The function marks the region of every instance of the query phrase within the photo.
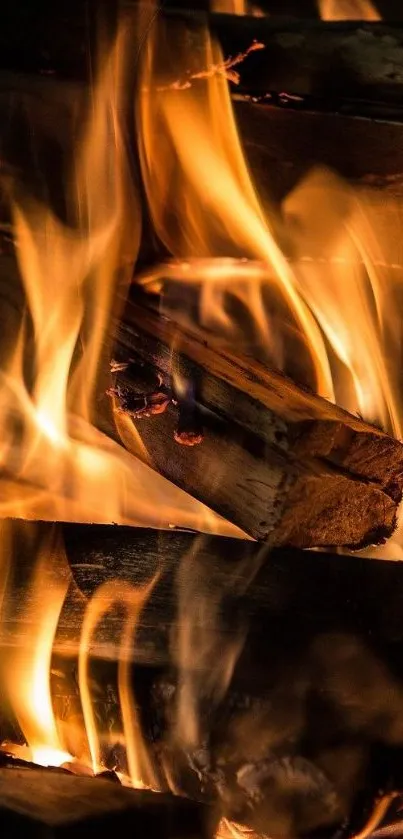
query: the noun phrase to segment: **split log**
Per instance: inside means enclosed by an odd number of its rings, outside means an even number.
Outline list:
[[[237,358],[177,326],[141,304],[133,302],[126,307],[125,322],[118,326],[119,361],[130,365],[116,374],[115,390],[121,410],[132,416],[155,469],[251,535],[272,545],[290,544],[300,547],[343,545],[356,548],[385,539],[393,533],[403,480],[403,446],[383,432],[297,386],[291,381],[249,358]],[[179,416],[173,401],[179,403]]]
[[[39,839],[46,834],[49,839],[83,839],[89,837],[110,837],[115,830],[121,835],[137,835],[144,831],[154,839],[173,839],[177,837],[196,839],[212,834],[207,828],[206,810],[199,804],[166,794],[159,795],[146,790],[129,790],[116,783],[97,778],[81,777],[62,770],[52,770],[31,766],[27,767],[15,766],[11,763],[8,767],[0,768],[0,825],[3,834],[11,838],[25,835],[31,839]]]

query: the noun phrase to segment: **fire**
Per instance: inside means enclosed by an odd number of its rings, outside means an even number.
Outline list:
[[[3,355],[0,378],[1,476],[0,516],[9,518],[2,528],[2,549],[0,587],[0,621],[5,637],[7,620],[11,619],[19,640],[30,628],[23,648],[10,646],[2,662],[1,673],[7,695],[27,747],[4,747],[41,764],[61,765],[75,758],[64,743],[75,738],[66,736],[54,715],[50,684],[51,659],[59,618],[72,579],[56,525],[41,541],[36,519],[140,524],[166,528],[175,525],[240,535],[238,529],[154,473],[132,429],[121,419],[122,438],[138,457],[129,453],[118,441],[111,416],[106,417],[110,434],[103,433],[92,421],[100,403],[106,405],[112,322],[119,310],[119,300],[130,280],[140,238],[140,216],[126,152],[121,122],[125,59],[130,53],[126,30],[122,27],[111,55],[107,56],[96,88],[88,104],[88,117],[75,158],[66,198],[70,227],[58,220],[49,208],[10,189],[18,264],[24,292],[24,309],[12,344]],[[136,620],[149,588],[142,592],[116,588],[116,594],[127,607],[127,619],[123,630],[119,685],[130,783],[156,785],[135,717],[128,664],[122,650],[133,638]],[[102,764],[96,750],[97,734],[91,715],[91,700],[86,670],[93,611],[100,608],[107,591],[98,592],[81,627],[80,687],[90,762],[97,771]],[[31,576],[25,587],[20,613],[9,616],[9,594],[20,574],[29,572],[31,563]],[[33,519],[28,533],[27,524],[17,519]],[[80,629],[72,645],[80,646]]]
[[[353,20],[378,21],[382,19],[376,7],[376,3],[371,0],[318,0],[318,6],[320,15],[322,19],[327,21],[338,20]]]
[[[226,67],[219,49],[204,32],[198,67],[189,75],[193,60],[179,26],[174,32],[157,20],[141,50],[139,86],[136,99],[136,128],[144,190],[155,231],[175,261],[170,267],[177,281],[200,285],[200,327],[238,347],[239,326],[225,308],[228,287],[247,312],[271,363],[282,365],[281,325],[267,305],[268,293],[278,296],[309,354],[318,392],[402,436],[398,361],[402,326],[398,315],[399,263],[397,252],[400,206],[380,223],[380,199],[373,193],[353,189],[332,173],[318,170],[309,174],[286,199],[280,211],[262,204],[252,182],[239,138],[225,73],[205,73],[205,67]],[[237,529],[154,473],[131,420],[118,414],[104,418],[103,432],[95,423],[106,388],[111,326],[131,280],[141,236],[140,205],[132,179],[121,121],[126,60],[132,55],[128,31],[122,27],[88,107],[88,120],[73,165],[67,200],[70,227],[56,218],[49,208],[12,193],[16,247],[26,306],[13,344],[3,359],[0,379],[1,475],[0,516],[30,519],[112,522],[161,527],[174,525],[239,537]],[[8,596],[24,550],[32,559],[31,577],[25,589],[22,613],[12,619],[22,628],[28,621],[29,635],[22,651],[10,645],[1,667],[8,696],[31,757],[37,763],[63,764],[77,757],[54,711],[50,686],[51,659],[61,611],[72,579],[56,526],[40,544],[34,521],[27,542],[18,537],[22,523],[3,523],[0,586],[0,626],[8,619]],[[92,642],[98,626],[117,603],[124,613],[119,648],[118,689],[122,720],[121,742],[126,746],[127,783],[159,789],[159,779],[143,736],[133,693],[129,652],[135,644],[139,615],[156,582],[155,577],[140,590],[118,580],[103,584],[87,605],[73,642],[79,650],[79,691],[88,764],[94,773],[104,768],[90,675]],[[219,603],[213,602],[196,557],[184,558],[179,612],[182,617],[178,645],[179,686],[174,735],[195,747],[199,737],[198,691],[206,670],[217,657],[219,668],[212,666],[206,688],[218,702],[225,693],[243,643],[242,634],[223,651],[220,647]],[[241,827],[222,822],[220,836],[243,836]],[[162,269],[156,268],[150,282],[161,286]],[[321,3],[323,16],[335,14],[334,5]],[[198,609],[192,610],[195,584],[199,595]],[[46,585],[51,575],[56,578],[49,598]],[[174,85],[176,79],[189,79],[185,86]]]
[[[241,147],[225,79],[215,76],[186,90],[173,92],[167,83],[171,73],[189,64],[190,57],[180,32],[171,32],[163,21],[153,31],[144,60],[143,85],[138,107],[139,142],[143,176],[154,225],[163,242],[178,262],[152,274],[143,281],[156,289],[161,277],[176,277],[177,282],[198,287],[198,326],[238,348],[243,326],[229,317],[226,302],[229,291],[248,313],[272,364],[282,367],[281,326],[266,302],[280,296],[310,354],[317,392],[393,432],[398,437],[402,437],[399,371],[391,362],[398,357],[401,326],[398,314],[398,288],[388,267],[400,262],[393,236],[399,237],[399,205],[391,206],[380,238],[379,231],[380,198],[371,191],[355,190],[335,175],[322,169],[309,174],[284,201],[280,214],[273,208],[263,209],[253,185]],[[209,66],[220,62],[220,52],[205,34],[200,61]],[[277,243],[279,236],[287,245],[283,252]]]
[[[70,761],[71,757],[62,747],[53,712],[49,678],[52,652],[57,625],[69,582],[61,556],[61,547],[57,543],[57,533],[52,525],[41,548],[39,561],[33,571],[33,577],[25,594],[25,603],[20,604],[23,611],[27,636],[24,644],[11,650],[3,663],[5,687],[29,749],[11,748],[15,754],[41,765],[59,765]],[[5,523],[2,529],[14,527],[23,538],[23,546],[29,551],[36,537],[34,524],[28,529],[22,525]],[[11,548],[11,538],[6,541]],[[53,585],[48,589],[52,577]]]
[[[169,89],[169,74],[183,76],[192,59],[181,29],[172,32],[162,19],[155,25],[145,48],[142,87],[137,114],[143,180],[154,225],[160,238],[174,257],[181,259],[226,256],[247,257],[263,261],[276,278],[279,287],[303,334],[308,335],[320,394],[333,396],[332,381],[324,342],[317,324],[303,298],[298,294],[293,270],[275,240],[271,220],[265,216],[249,174],[237,130],[226,80],[221,76],[212,76],[206,83],[180,92]],[[249,305],[264,343],[270,345],[271,327],[264,305],[262,284],[249,283]],[[222,60],[219,48],[209,38],[206,31],[200,45],[200,60],[204,66],[219,65]],[[203,307],[214,317],[222,318],[222,310],[217,299],[215,283],[205,282]],[[170,189],[175,182],[174,194]]]
[[[198,522],[198,528],[236,534],[236,529],[157,475],[141,459],[131,457],[119,444],[92,424],[94,408],[106,404],[107,379],[100,360],[107,358],[111,324],[118,313],[118,289],[123,293],[131,277],[132,266],[137,253],[141,224],[118,115],[122,108],[125,43],[123,28],[112,53],[106,63],[89,109],[88,121],[73,170],[68,206],[73,227],[64,227],[48,208],[28,199],[12,202],[18,262],[25,293],[27,311],[9,356],[3,360],[0,391],[0,423],[2,435],[0,466],[2,473],[0,515],[39,519],[108,522],[167,527],[174,523],[188,528]]]
[[[122,780],[136,787],[146,787],[158,789],[158,782],[143,738],[136,708],[133,699],[131,680],[131,654],[135,640],[135,630],[140,612],[156,581],[156,576],[142,589],[138,589],[123,581],[113,581],[100,586],[93,597],[86,612],[82,628],[79,658],[79,682],[85,725],[89,743],[93,772],[102,771],[102,766],[96,720],[92,708],[91,692],[89,686],[89,658],[93,632],[105,613],[116,603],[123,605],[127,614],[123,622],[119,660],[118,684],[123,726],[123,741],[126,745],[128,774]]]
[[[212,4],[211,10],[216,13],[224,13],[236,15],[249,15],[255,17],[269,16],[269,13],[264,13],[258,5],[246,1],[248,0],[215,0]]]

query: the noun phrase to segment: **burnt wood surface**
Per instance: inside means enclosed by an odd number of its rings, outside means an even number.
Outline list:
[[[247,356],[238,357],[216,346],[213,340],[193,334],[140,303],[128,303],[117,333],[117,359],[129,365],[116,373],[115,391],[120,409],[132,416],[154,468],[254,537],[268,541],[272,545],[290,544],[300,547],[340,545],[360,546],[381,540],[393,532],[396,509],[402,490],[403,449],[401,444],[381,431],[295,385],[292,381]]]
[[[300,836],[317,826],[325,836],[344,820],[356,830],[367,823],[378,797],[402,789],[403,701],[403,566],[399,563],[291,550],[269,551],[252,543],[175,531],[161,532],[108,526],[64,525],[64,537],[73,579],[87,601],[103,582],[116,580],[138,586],[150,580],[158,568],[161,574],[140,617],[133,645],[133,687],[146,739],[163,787],[169,778],[177,790],[198,799],[213,800],[218,796],[226,813],[261,832],[269,825],[271,835]],[[116,695],[116,673],[110,655],[118,655],[123,613],[117,610],[107,629],[105,623],[93,652],[105,657],[91,661],[91,681],[98,722],[108,732],[106,765],[122,767],[118,735],[113,747],[113,732],[119,733],[119,701]],[[77,683],[73,676],[60,676],[74,670],[76,654],[66,658],[61,640],[79,629],[84,604],[77,610],[73,584],[71,595],[62,614],[52,676],[52,691],[63,721],[69,718],[69,709],[77,723]],[[13,564],[15,579],[20,581],[8,596],[9,606],[20,604],[20,626],[8,623],[8,645],[25,643],[21,592],[35,557],[17,550]],[[183,682],[187,678],[198,720],[197,738],[191,743],[178,725],[178,710]],[[239,654],[225,691],[216,691],[236,643]]]
[[[234,90],[233,104],[241,138],[256,187],[264,200],[280,202],[313,166],[326,165],[357,186],[382,190],[386,199],[400,198],[403,190],[402,126],[396,121],[380,121],[312,110],[297,110],[288,104],[278,108],[267,101],[256,102]],[[0,114],[1,118],[0,145],[2,186],[6,187],[11,177],[19,190],[23,189],[52,204],[58,215],[65,216],[65,175],[80,128],[86,94],[83,86],[45,77],[27,76],[1,73],[0,78]],[[7,191],[2,188],[0,198],[1,220],[8,220]],[[150,262],[155,255],[155,243],[151,242],[148,246]],[[178,91],[178,96],[186,96],[186,91]]]
[[[200,583],[196,598],[206,596],[216,603],[219,597],[229,604],[239,603],[226,625],[221,623],[216,631],[221,638],[234,636],[237,621],[243,613],[253,637],[265,636],[264,621],[280,621],[279,627],[288,625],[295,639],[333,631],[358,632],[368,643],[372,637],[376,646],[403,644],[403,587],[400,583],[403,567],[400,563],[383,560],[369,560],[359,555],[348,556],[281,548],[270,552],[267,546],[248,541],[175,530],[164,531],[108,525],[62,524],[68,562],[72,575],[70,592],[60,618],[56,647],[58,653],[68,653],[73,630],[79,631],[87,602],[101,584],[115,579],[139,586],[146,584],[159,572],[159,576],[142,613],[135,645],[128,651],[137,663],[167,666],[176,647],[172,630],[177,620],[178,600],[184,589],[181,573],[181,563]],[[3,645],[24,643],[28,629],[21,607],[24,601],[36,552],[35,548],[53,525],[46,523],[37,523],[37,543],[23,540],[24,523],[19,522],[14,545],[15,560],[11,576],[8,608],[3,615],[1,641]],[[109,650],[115,659],[118,655],[122,616],[111,607],[110,620],[101,625],[92,650],[93,654],[107,659]],[[50,587],[58,584],[58,580],[50,575],[47,582]],[[281,656],[282,643],[280,639],[277,654]],[[77,653],[77,646],[73,643],[70,650]],[[401,665],[396,657],[397,673]],[[259,654],[266,655],[264,646]],[[31,534],[30,523],[25,526]]]
[[[376,111],[376,102],[400,105],[403,76],[402,50],[403,30],[400,24],[393,26],[383,22],[367,23],[352,21],[325,22],[304,20],[284,21],[271,17],[256,17],[211,13],[203,17],[202,13],[167,10],[163,15],[163,22],[168,28],[171,43],[178,39],[189,38],[189,53],[197,55],[199,31],[205,24],[218,40],[226,57],[244,53],[255,40],[266,47],[251,53],[237,68],[239,75],[239,89],[244,93],[261,94],[274,92],[305,96],[312,96],[332,102],[335,110],[344,103],[356,101],[358,110],[362,99],[372,101]]]
[[[399,123],[358,118],[352,116],[311,111],[306,112],[274,107],[267,104],[255,102],[240,96],[234,100],[235,113],[245,151],[257,189],[262,195],[280,201],[295,187],[303,176],[313,167],[322,165],[330,168],[357,187],[381,190],[385,198],[384,211],[388,210],[387,200],[402,197],[403,175],[402,127]]]
[[[332,115],[288,112],[263,105],[243,101],[234,103],[252,172],[260,190],[281,199],[315,160],[332,166],[351,181],[384,188],[385,207],[400,194],[403,169],[401,151],[401,126]],[[64,141],[67,136],[74,137],[80,112],[80,93],[78,87],[60,86],[58,82],[36,83],[28,96],[23,79],[17,85],[10,78],[5,83],[2,105],[4,117],[1,150],[5,175],[15,179],[17,195],[20,187],[51,203],[63,217],[63,175],[68,154]],[[175,411],[171,405],[165,415],[142,421],[142,434],[153,433],[156,426],[168,429],[158,437],[159,451],[153,456],[166,459],[163,444],[170,447],[169,469],[180,469],[181,459],[189,469],[189,479],[200,455],[195,449],[188,451],[172,439],[175,432]],[[13,341],[22,298],[11,247],[8,242],[2,260],[3,289],[2,342]],[[234,434],[234,451],[241,451],[245,472],[254,469],[262,449],[248,445],[254,433],[241,443]],[[357,495],[352,497],[359,504],[360,492],[376,504],[385,498],[378,487],[364,488],[358,483],[355,487]],[[265,501],[257,510],[253,533],[259,537],[268,531],[261,522],[267,522],[267,505]],[[325,475],[341,494],[348,483],[344,476],[334,476],[334,463]],[[159,255],[151,236],[150,241],[141,256],[152,262]],[[356,545],[362,537],[368,538],[368,529],[365,534],[344,534],[343,538]],[[395,504],[387,499],[387,526],[390,530]],[[124,335],[126,351],[133,352],[133,337],[127,329]],[[214,433],[221,444],[223,437],[223,425],[218,424]],[[280,447],[280,458],[274,463],[278,477],[283,467]],[[324,470],[321,462],[321,473],[312,479],[317,486],[321,485]],[[206,474],[205,480],[209,494],[214,490]],[[206,453],[206,439],[198,449]],[[243,421],[235,417],[236,423],[242,427]],[[329,536],[325,533],[324,542],[329,545]],[[246,505],[243,504],[242,516],[246,516]],[[215,442],[211,454],[216,454],[217,446]],[[248,522],[243,520],[242,526],[248,528]],[[302,475],[308,474],[303,464]],[[224,499],[227,512],[232,512]]]
[[[252,54],[239,66],[241,90],[248,93],[287,93],[326,100],[333,110],[350,106],[360,112],[364,101],[372,103],[372,114],[382,114],[382,106],[388,104],[399,113],[403,78],[402,46],[403,42],[402,14],[391,7],[379,10],[385,14],[385,22],[368,23],[356,21],[324,22],[312,19],[312,3],[294,17],[292,7],[277,19],[276,10],[267,17],[254,17],[212,13],[194,5],[195,11],[164,6],[158,12],[181,40],[187,32],[193,52],[197,56],[198,30],[206,24],[221,44],[225,57],[234,56],[248,48],[254,39],[263,43],[267,49]],[[93,0],[66,2],[55,5],[43,0],[34,6],[25,0],[8,5],[0,35],[0,66],[4,69],[79,80],[91,81],[96,63],[97,36],[101,30],[110,42],[113,37],[119,12],[118,3]],[[139,5],[124,3],[122,7],[125,14],[132,8],[135,12]],[[143,7],[142,15],[149,13],[152,19],[155,10],[145,11]]]
[[[135,835],[145,833],[154,839],[172,839],[179,837],[194,839],[212,834],[207,825],[207,815],[202,805],[178,797],[141,790],[130,790],[122,787],[116,777],[116,783],[98,778],[82,777],[63,770],[51,770],[33,766],[13,766],[11,760],[8,766],[2,767],[0,761],[0,830],[9,839],[26,836],[30,839],[41,839],[46,835],[47,839],[83,839],[89,837],[110,837],[116,830],[122,835]]]
[[[304,19],[313,20],[319,20],[319,9],[317,0],[260,0],[260,3],[252,3],[252,8],[256,7],[269,16],[284,20],[300,20]],[[400,0],[372,0],[372,4],[376,9],[381,19],[387,22],[398,22],[403,21],[403,13]],[[165,8],[200,10],[207,11],[217,9],[217,2],[206,0],[196,0],[192,3],[188,0],[166,0]],[[347,0],[342,0],[339,13],[341,18],[343,9],[349,11],[350,19],[353,19],[352,10],[355,5]],[[120,7],[133,6],[133,0],[121,0]],[[366,0],[364,0],[364,12],[365,10]]]

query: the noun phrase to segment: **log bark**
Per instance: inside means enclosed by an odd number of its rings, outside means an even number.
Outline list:
[[[119,408],[132,416],[155,469],[253,536],[272,545],[288,544],[300,547],[341,545],[357,547],[383,540],[394,531],[397,505],[401,496],[403,476],[403,446],[383,432],[295,385],[292,381],[249,358],[238,358],[189,332],[144,306],[134,302],[129,304],[117,334],[119,367],[115,387]]]
[[[80,777],[66,771],[45,769],[33,766],[25,767],[10,763],[7,767],[0,767],[0,825],[4,834],[11,837],[25,835],[31,839],[39,839],[46,834],[49,839],[79,839],[89,837],[109,837],[114,830],[124,835],[136,834],[144,831],[155,839],[172,839],[177,836],[189,839],[210,835],[207,825],[206,810],[199,804],[167,794],[161,795],[142,790],[129,790],[116,783],[98,778]]]

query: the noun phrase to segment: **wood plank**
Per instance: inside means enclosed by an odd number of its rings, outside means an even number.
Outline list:
[[[386,215],[392,207],[394,198],[401,200],[403,192],[402,126],[397,122],[380,121],[356,118],[350,115],[310,111],[299,111],[285,107],[279,108],[263,102],[254,102],[241,96],[234,99],[235,113],[247,159],[259,193],[270,202],[283,200],[287,195],[313,167],[324,166],[335,171],[355,187],[381,190],[386,200],[383,209]]]

